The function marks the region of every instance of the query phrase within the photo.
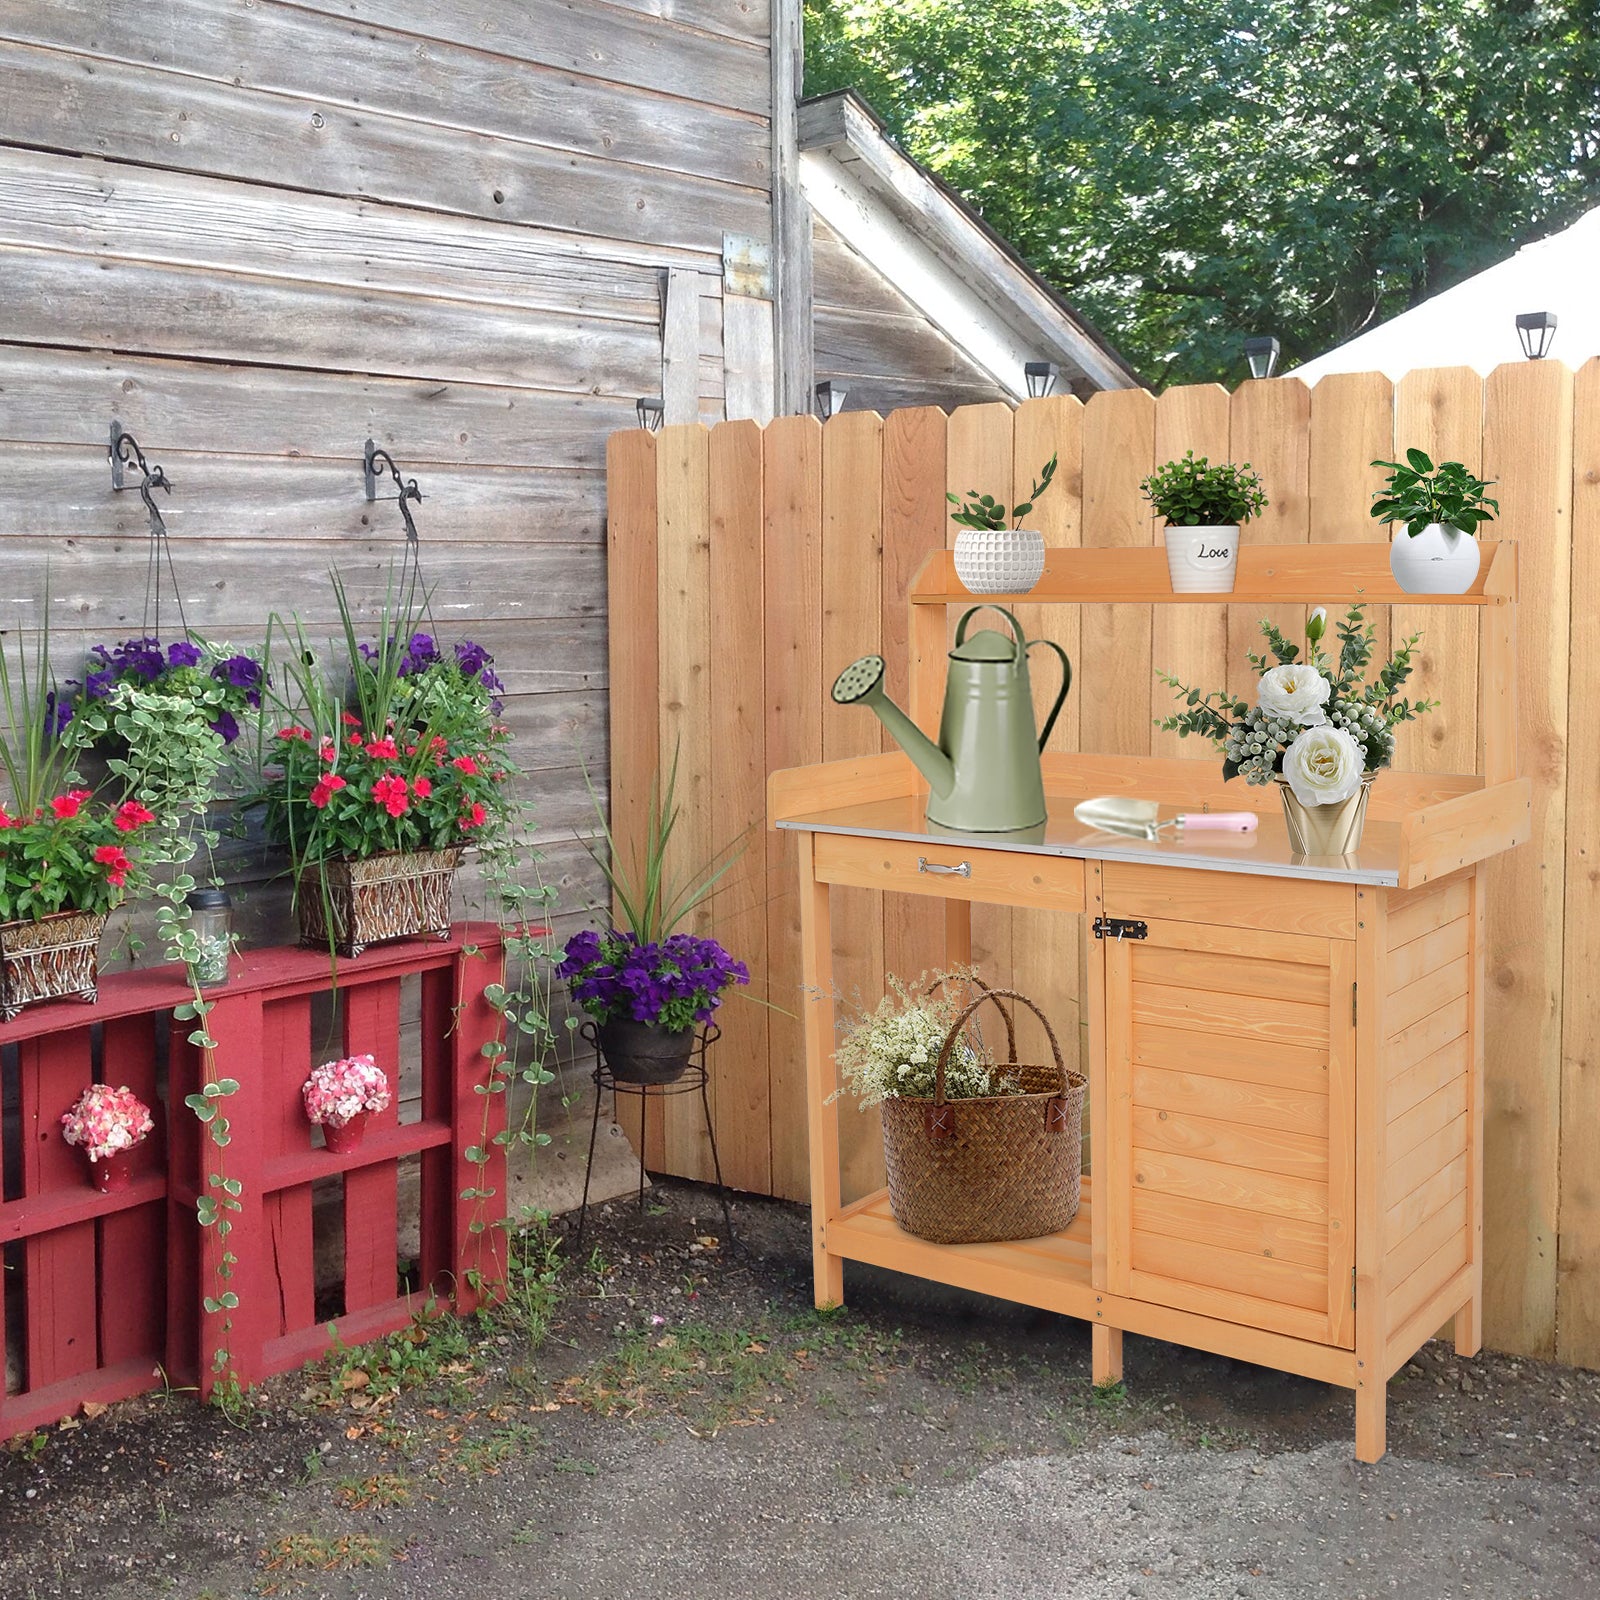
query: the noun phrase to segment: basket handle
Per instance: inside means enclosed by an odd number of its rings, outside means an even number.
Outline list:
[[[1017,1049],[1014,1023],[1010,1010],[997,1000],[996,1005],[1005,1023],[1008,1043],[1007,1065],[1017,1065]],[[971,978],[956,980],[967,984],[969,988],[977,991],[980,997],[991,996],[995,993],[982,977],[975,974]],[[931,997],[936,991],[945,987],[951,980],[946,976],[941,976],[928,986],[924,993],[926,997]]]
[[[1059,1081],[1058,1098],[1064,1101],[1069,1092],[1070,1083],[1060,1047],[1052,1027],[1040,1008],[1026,996],[1015,990],[985,988],[984,992],[971,1001],[955,1018],[941,1048],[936,1064],[934,1101],[930,1116],[930,1132],[934,1121],[947,1124],[948,1119],[939,1115],[946,1108],[945,1081],[949,1057],[964,1025],[985,1001],[992,1000],[998,1005],[1002,998],[1019,1001],[1034,1013],[1043,1027],[1050,1045]],[[1009,1064],[1015,1064],[1014,1050]]]

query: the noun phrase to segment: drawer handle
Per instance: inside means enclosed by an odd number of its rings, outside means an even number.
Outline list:
[[[970,878],[971,874],[970,863],[963,861],[954,865],[947,865],[931,862],[924,857],[918,857],[918,873],[954,876]]]

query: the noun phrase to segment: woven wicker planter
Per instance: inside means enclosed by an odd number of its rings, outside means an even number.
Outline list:
[[[451,879],[463,853],[460,849],[416,852],[387,852],[359,860],[341,859],[305,866],[299,874],[296,901],[303,947],[333,949],[341,956],[354,957],[373,944],[417,936],[447,939],[451,931]]]
[[[905,1231],[939,1243],[976,1243],[1035,1237],[1063,1230],[1077,1213],[1080,1195],[1081,1135],[1086,1079],[1066,1069],[1054,1033],[1038,1008],[1016,991],[992,990],[980,995],[959,1013],[937,1060],[935,1098],[889,1098],[882,1106],[889,1201],[897,1223]],[[944,1099],[944,1074],[952,1048],[969,1018],[986,999],[1016,999],[1035,1012],[1044,1026],[1054,1057],[1052,1066],[1017,1064],[1013,1041],[1004,1073],[1020,1082],[1023,1093],[997,1097]]]
[[[0,1020],[13,1020],[26,1006],[55,999],[74,998],[92,1004],[97,998],[98,959],[99,945],[106,921],[106,915],[64,910],[35,920],[0,924]]]

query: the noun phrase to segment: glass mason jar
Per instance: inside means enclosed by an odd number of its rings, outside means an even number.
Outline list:
[[[190,913],[190,927],[198,941],[198,956],[189,968],[191,980],[201,986],[221,985],[228,981],[230,956],[232,949],[232,910],[230,898],[224,890],[213,888],[199,888],[187,895],[186,904]]]

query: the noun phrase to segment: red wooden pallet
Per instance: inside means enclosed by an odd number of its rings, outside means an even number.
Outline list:
[[[229,1341],[235,1373],[246,1384],[314,1359],[336,1339],[351,1345],[403,1326],[420,1302],[397,1285],[398,1162],[420,1155],[422,1195],[419,1283],[468,1311],[478,1303],[471,1281],[501,1279],[505,1182],[504,1095],[481,1093],[490,1071],[481,1046],[497,1034],[498,1019],[482,992],[504,969],[497,928],[463,923],[446,942],[396,942],[334,965],[320,952],[283,948],[249,952],[227,986],[212,992],[213,1073],[241,1084],[225,1106],[233,1131],[225,1165],[244,1187],[229,1246],[239,1258],[230,1286],[240,1299]],[[181,1101],[200,1086],[200,1060],[170,1012],[190,995],[172,968],[109,976],[94,1007],[65,1003],[34,1008],[0,1029],[0,1046],[17,1046],[16,1065],[6,1069],[6,1103],[17,1112],[20,1156],[0,1200],[0,1243],[22,1266],[24,1389],[0,1398],[0,1439],[52,1422],[87,1400],[116,1400],[157,1385],[165,1374],[210,1389],[220,1318],[203,1312],[222,1242],[195,1222],[195,1203],[217,1152]],[[398,1073],[401,981],[421,976],[421,1120],[400,1125],[397,1104],[372,1122],[362,1149],[340,1157],[315,1146],[299,1095],[312,1058],[311,999],[337,986],[343,1005],[342,1053],[370,1052],[394,1076]],[[132,1087],[154,1110],[158,1129],[141,1148],[134,1187],[122,1195],[101,1196],[90,1184],[82,1157],[60,1138],[59,1116],[94,1079]],[[313,1182],[336,1173],[344,1180],[344,1313],[330,1325],[316,1316],[311,1203]],[[482,1173],[464,1155],[475,1144],[490,1152]],[[474,1186],[495,1192],[485,1203],[459,1198]],[[163,1048],[168,1058],[165,1106],[158,1093]]]

